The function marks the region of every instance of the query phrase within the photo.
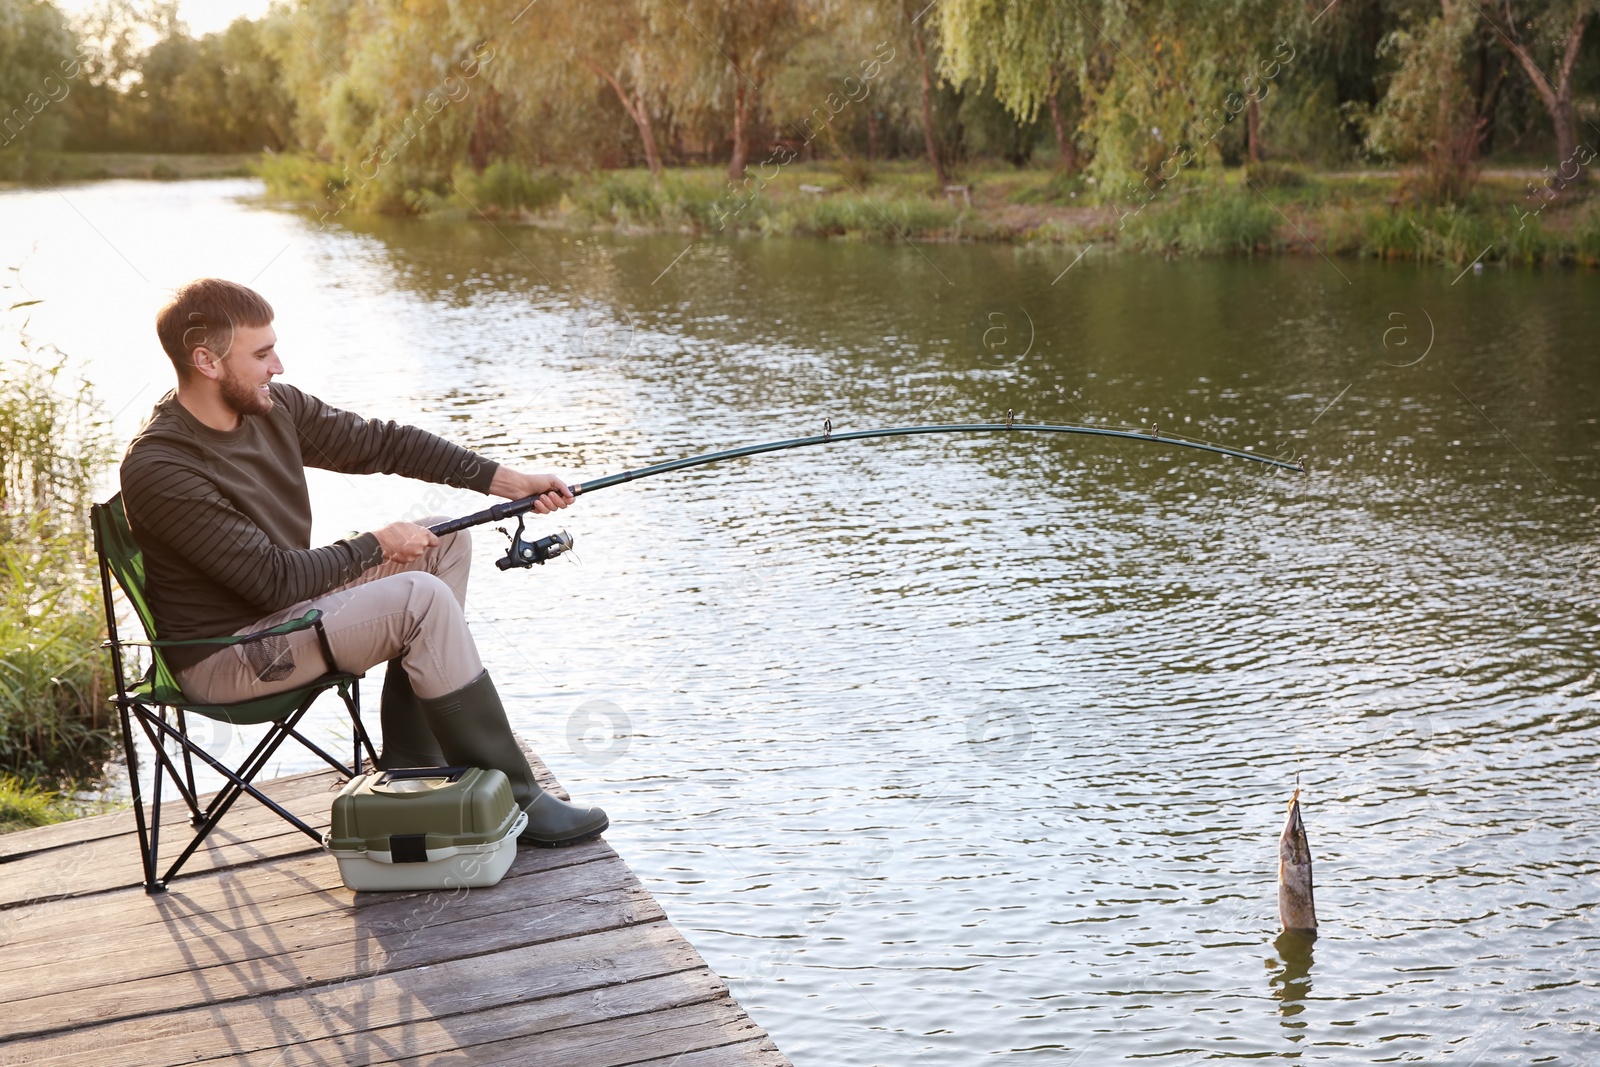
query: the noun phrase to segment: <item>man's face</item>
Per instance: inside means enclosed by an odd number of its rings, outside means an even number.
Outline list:
[[[223,399],[237,415],[264,415],[272,410],[273,402],[266,386],[273,377],[283,373],[283,367],[275,351],[276,335],[270,324],[258,327],[235,327],[228,355],[221,363],[222,375],[219,382]]]

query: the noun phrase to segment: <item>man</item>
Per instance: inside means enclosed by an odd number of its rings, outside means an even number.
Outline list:
[[[152,609],[163,640],[251,633],[320,609],[335,663],[325,663],[313,630],[212,651],[206,646],[172,647],[165,655],[191,700],[228,704],[298,687],[332,669],[360,673],[388,660],[381,706],[382,768],[454,764],[496,768],[504,772],[530,820],[520,840],[545,845],[565,844],[600,833],[609,823],[602,809],[572,805],[538,788],[462,615],[471,552],[465,531],[440,538],[423,526],[401,521],[315,549],[309,547],[311,516],[305,465],[349,473],[393,473],[516,499],[537,495],[541,515],[568,506],[573,494],[558,477],[514,471],[415,427],[363,419],[271,379],[282,373],[269,303],[244,285],[203,278],[180,288],[157,316],[157,334],[177,373],[177,389],[164,397],[127,450],[120,473],[126,515],[144,556]]]

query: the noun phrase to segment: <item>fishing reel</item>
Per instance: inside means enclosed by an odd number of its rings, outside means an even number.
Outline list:
[[[574,540],[568,532],[562,531],[531,541],[524,538],[525,524],[523,516],[519,515],[516,531],[508,533],[503,527],[496,529],[510,538],[510,544],[505,555],[496,561],[496,567],[504,572],[515,567],[529,568],[535,564],[541,564],[572,549]]]

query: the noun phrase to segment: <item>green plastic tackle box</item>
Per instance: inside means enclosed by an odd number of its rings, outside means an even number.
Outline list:
[[[527,818],[516,805],[508,778],[500,770],[459,767],[378,770],[353,778],[333,801],[331,829],[323,841],[337,859],[344,884],[354,890],[422,890],[491,886],[500,880],[515,858],[516,840]]]

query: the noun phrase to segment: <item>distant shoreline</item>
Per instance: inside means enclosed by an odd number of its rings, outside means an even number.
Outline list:
[[[1407,172],[1391,168],[1320,171],[1270,164],[1250,175],[1242,169],[1207,172],[1149,195],[1145,203],[1098,203],[1092,179],[1046,169],[972,164],[941,194],[919,161],[864,164],[802,163],[785,168],[772,181],[735,192],[721,166],[672,168],[658,184],[642,169],[576,174],[492,166],[483,175],[457,174],[449,196],[424,189],[358,199],[340,186],[340,174],[332,165],[303,156],[64,153],[49,160],[50,181],[130,179],[187,180],[261,176],[274,196],[308,205],[324,223],[362,214],[413,215],[441,220],[517,224],[592,232],[807,236],[865,240],[1087,245],[1169,255],[1330,255],[1434,262],[1458,267],[1474,261],[1600,267],[1600,189],[1593,184],[1552,198],[1542,192],[1540,169],[1529,166],[1486,166],[1466,204],[1439,208],[1417,203],[1406,195]],[[37,183],[19,181],[0,188],[25,188]]]

